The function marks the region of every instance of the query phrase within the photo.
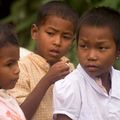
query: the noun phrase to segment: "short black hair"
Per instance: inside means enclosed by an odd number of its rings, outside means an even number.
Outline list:
[[[0,23],[0,48],[1,48],[9,44],[16,45],[14,46],[19,46],[17,34],[14,29],[14,27],[10,24]]]
[[[38,11],[36,22],[37,26],[38,25],[44,24],[48,16],[53,15],[60,17],[66,20],[69,20],[73,25],[76,31],[78,21],[78,17],[79,18],[77,13],[68,5],[61,1],[51,1],[41,6],[40,7]]]
[[[120,13],[117,11],[111,8],[107,7],[95,7],[97,8],[92,8],[86,12],[80,17],[79,22],[78,32],[77,37],[77,42],[78,40],[80,28],[84,26],[84,25],[89,26],[104,27],[108,27],[110,28],[113,35],[113,37],[115,41],[117,49],[119,49],[120,51]]]

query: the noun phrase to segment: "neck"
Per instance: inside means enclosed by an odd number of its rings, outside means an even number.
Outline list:
[[[108,75],[104,75],[99,78],[101,78],[102,84],[106,90],[109,95],[109,92],[111,88],[111,80],[110,73],[106,74]]]

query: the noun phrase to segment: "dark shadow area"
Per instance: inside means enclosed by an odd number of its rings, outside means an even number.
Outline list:
[[[9,15],[10,13],[10,8],[11,4],[15,1],[13,0],[0,0],[0,19],[1,19]]]

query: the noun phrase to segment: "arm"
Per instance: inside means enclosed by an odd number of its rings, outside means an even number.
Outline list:
[[[71,119],[67,116],[62,114],[58,114],[55,120],[73,120]]]
[[[69,72],[69,67],[64,63],[66,62],[59,62],[55,64],[50,68],[50,69],[46,75],[42,78],[34,89],[28,96],[25,100],[21,105],[21,107],[27,119],[30,120],[34,114],[41,101],[43,97],[50,85],[51,85],[56,81],[60,79],[65,77]]]

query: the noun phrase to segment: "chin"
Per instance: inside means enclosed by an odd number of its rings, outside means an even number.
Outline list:
[[[59,61],[60,60],[50,60],[47,62],[51,65],[52,65]]]
[[[8,89],[12,89],[16,86],[14,85],[12,85],[7,88]]]
[[[12,82],[10,85],[9,85],[7,89],[13,89],[15,86],[17,81]]]

